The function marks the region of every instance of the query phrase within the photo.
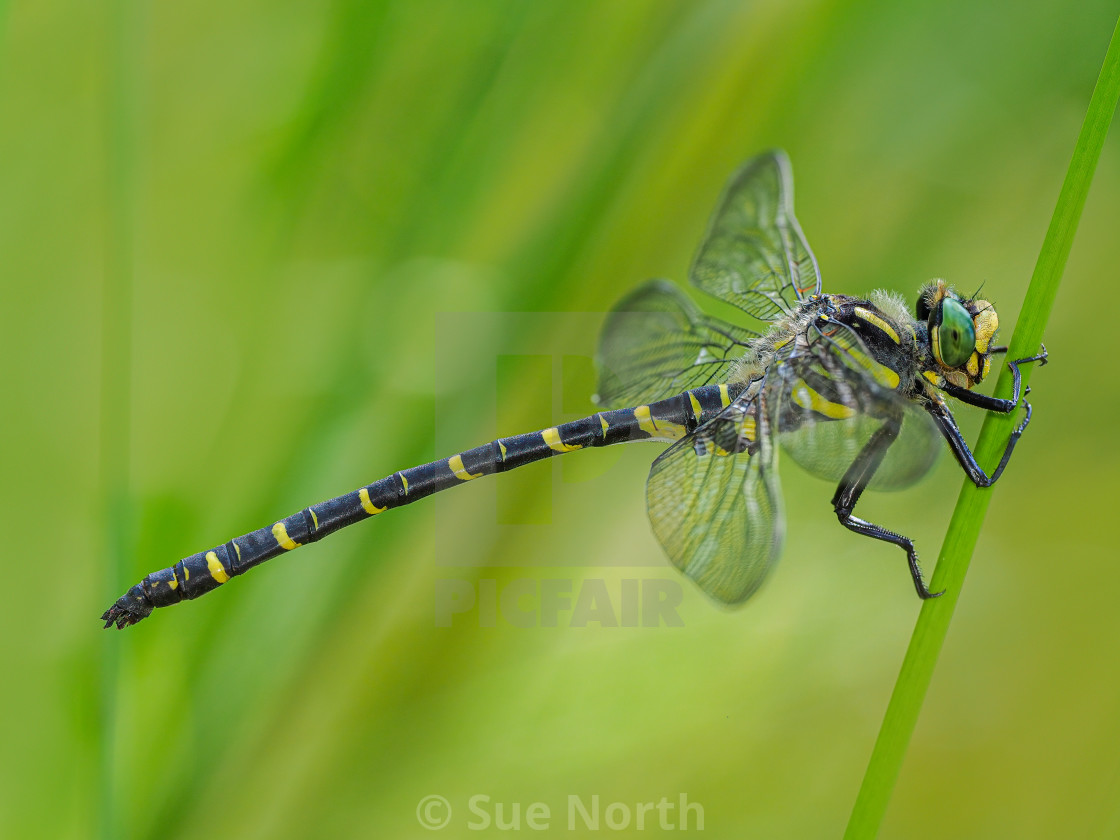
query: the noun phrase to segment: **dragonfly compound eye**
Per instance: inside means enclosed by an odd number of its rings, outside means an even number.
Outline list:
[[[930,335],[933,352],[938,361],[943,365],[950,368],[957,368],[967,363],[975,348],[976,335],[972,317],[960,302],[946,296],[930,317]]]

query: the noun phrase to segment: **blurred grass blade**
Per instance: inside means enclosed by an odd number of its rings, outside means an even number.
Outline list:
[[[103,544],[105,576],[100,601],[110,603],[133,568],[128,526],[131,503],[129,484],[131,453],[133,290],[135,151],[135,98],[137,23],[132,0],[115,0],[107,10],[106,61],[109,81],[106,92],[105,141],[105,252],[101,334],[100,479],[104,521]],[[100,838],[120,837],[118,764],[114,756],[118,720],[117,685],[121,655],[120,642],[103,634],[100,644],[100,721],[98,743],[100,768],[97,823]]]
[[[942,598],[924,602],[845,833],[845,839],[874,837],[880,827],[941,648],[974,550],[991,493],[977,488],[966,480],[957,503],[931,584],[931,590],[946,590]],[[1120,93],[1120,24],[1118,20],[1043,244],[1009,348],[1008,358],[1021,358],[1037,352],[1102,148]],[[990,471],[1003,449],[1019,414],[986,416],[976,449],[977,460]],[[1000,397],[1011,394],[1011,377],[1005,365],[995,391]],[[1032,366],[1023,369],[1024,385],[1028,379]]]

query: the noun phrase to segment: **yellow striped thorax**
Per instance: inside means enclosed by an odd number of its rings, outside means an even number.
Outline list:
[[[849,361],[860,368],[880,385],[891,390],[910,387],[910,383],[918,373],[917,354],[918,337],[909,314],[892,299],[884,311],[879,300],[865,300],[839,295],[830,295],[821,312],[815,316],[817,330],[843,348]],[[803,407],[831,417],[848,416],[840,407],[836,407],[801,383],[804,388],[794,390],[794,400]],[[853,334],[861,340],[853,340]]]
[[[968,389],[981,382],[990,371],[992,350],[999,323],[995,309],[988,300],[963,297],[941,279],[922,287],[915,310],[916,319],[898,296],[876,292],[867,300],[841,295],[822,296],[820,309],[815,316],[818,330],[844,347],[848,357],[884,386],[893,390],[908,389],[915,378],[926,381],[935,388],[944,383]],[[837,416],[838,408],[801,382],[802,388],[794,391],[794,402],[829,418]],[[859,335],[861,342],[846,341],[840,323]]]

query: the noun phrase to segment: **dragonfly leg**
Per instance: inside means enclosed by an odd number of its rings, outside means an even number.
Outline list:
[[[926,599],[940,596],[943,592],[931,593],[924,583],[913,541],[906,537],[852,515],[855,506],[886,454],[891,444],[897,439],[901,426],[901,417],[891,417],[874,433],[843,477],[832,500],[834,509],[841,524],[853,532],[897,545],[906,551],[910,573],[919,598]]]
[[[1004,470],[1019,439],[1029,424],[1033,414],[1031,405],[1024,397],[1030,393],[1029,385],[1025,390],[1023,403],[1026,415],[1011,433],[1000,461],[990,476],[981,468],[950,411],[945,405],[933,402],[928,403],[926,407],[962,468],[977,487],[985,488],[990,487],[998,480]]]
[[[1020,366],[1028,363],[1039,362],[1042,367],[1048,362],[1048,352],[1043,344],[1039,353],[1033,356],[1015,360],[1008,363],[1013,375],[1013,391],[1011,399],[1000,399],[975,392],[946,382],[938,387],[943,391],[969,405],[991,411],[1010,413],[1019,403],[1022,388]],[[1007,347],[992,348],[991,353],[1006,353]]]
[[[1020,365],[1036,362],[1046,365],[1048,354],[1043,344],[1039,353],[1034,356],[1008,362],[1013,374],[1013,394],[1011,399],[998,399],[947,384],[941,387],[942,390],[970,405],[991,411],[1010,413],[1018,406],[1021,392],[1025,416],[1012,432],[998,465],[990,476],[981,468],[963,437],[949,408],[942,402],[930,400],[925,405],[962,468],[977,487],[990,487],[998,480],[1004,470],[1019,439],[1031,421],[1032,407],[1025,397],[1030,394],[1030,387],[1022,388]],[[994,348],[992,352],[1007,352],[1005,347]]]

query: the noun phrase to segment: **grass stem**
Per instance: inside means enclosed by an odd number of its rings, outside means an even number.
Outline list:
[[[878,833],[953,614],[990,499],[990,490],[978,488],[966,480],[959,496],[930,586],[932,591],[946,590],[942,597],[923,604],[844,835],[849,840],[874,837]],[[1032,276],[1008,352],[1009,360],[1034,355],[1040,345],[1105,138],[1120,95],[1120,20],[1113,34]],[[1022,412],[1007,415],[987,414],[975,450],[978,462],[988,470],[994,466]],[[996,386],[995,395],[1007,397],[1011,392],[1011,375],[1005,364]],[[1032,366],[1023,367],[1023,379],[1026,386]]]

